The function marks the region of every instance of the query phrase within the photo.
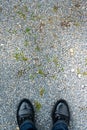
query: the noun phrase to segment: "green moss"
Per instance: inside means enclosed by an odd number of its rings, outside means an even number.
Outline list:
[[[14,56],[17,61],[21,60],[22,61],[27,61],[28,59],[24,54],[23,52],[18,52],[14,54]]]
[[[32,80],[34,80],[34,79],[36,76],[36,74],[30,74],[29,78]]]
[[[35,34],[33,35],[34,43],[36,43],[37,37],[37,35]]]
[[[15,30],[8,29],[10,30],[6,30],[10,33],[13,34],[17,34],[17,30],[13,29]]]
[[[23,7],[25,12],[28,12],[28,8],[25,4]]]
[[[40,51],[40,47],[37,45],[35,49],[36,51]]]
[[[34,21],[39,20],[43,17],[39,15],[35,15],[33,11],[30,16],[30,19]]]
[[[77,68],[77,74],[81,74],[81,72],[80,68]]]
[[[14,56],[17,61],[21,58],[20,57],[19,53],[15,53],[15,55]]]
[[[25,30],[25,33],[30,34],[31,29],[27,27]]]
[[[35,106],[37,111],[39,111],[40,110],[42,106],[41,103],[40,103],[37,101],[35,101]]]
[[[61,71],[64,72],[64,68],[62,66]]]
[[[25,20],[26,20],[26,16],[22,11],[18,11],[17,14],[22,18]]]
[[[54,5],[53,10],[55,12],[59,11],[58,10],[58,6]]]
[[[60,66],[59,62],[57,57],[55,57],[54,56],[53,61],[56,66]]]
[[[43,76],[47,76],[46,75],[43,71],[44,70],[39,69],[38,71],[38,75],[39,74]]]
[[[51,61],[49,56],[47,55],[46,54],[46,59],[49,63]]]
[[[34,12],[32,12],[30,17],[32,18],[30,19],[34,21],[36,17],[34,14]]]
[[[74,22],[74,24],[76,27],[80,26],[80,23],[78,22]]]
[[[23,61],[27,61],[29,59],[27,57],[23,56],[22,59]]]
[[[43,89],[42,87],[40,90],[40,96],[42,97],[45,91],[44,87]]]
[[[85,71],[84,73],[83,71],[83,76],[87,76],[87,71]]]
[[[30,16],[31,18],[31,20],[35,21],[40,19],[40,16],[34,14],[34,12],[32,12]]]
[[[37,7],[40,8],[41,6],[41,4],[39,3],[37,3]]]
[[[17,30],[14,29],[12,32],[13,34],[17,34]]]
[[[53,79],[56,80],[57,78],[57,76],[55,75],[51,75],[53,76],[49,76]]]
[[[28,47],[27,46],[29,45],[29,41],[27,40],[24,41],[24,46]]]

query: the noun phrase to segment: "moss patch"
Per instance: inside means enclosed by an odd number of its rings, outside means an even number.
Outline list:
[[[46,76],[46,75],[43,70],[39,69],[38,71],[38,75],[39,74],[42,76]]]
[[[84,73],[83,71],[83,76],[87,76],[87,71],[85,71]]]
[[[36,101],[35,102],[35,106],[37,111],[39,111],[40,110],[42,106],[40,102]]]
[[[14,56],[17,61],[27,61],[28,59],[24,54],[23,52],[18,52],[14,54]]]
[[[17,11],[17,14],[22,18],[25,20],[26,20],[26,15],[21,11]]]
[[[43,89],[42,87],[40,90],[40,96],[42,97],[45,91],[44,87]]]

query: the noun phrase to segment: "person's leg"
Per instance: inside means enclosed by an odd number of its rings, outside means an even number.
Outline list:
[[[66,101],[62,99],[59,100],[59,102],[58,100],[54,106],[52,113],[53,126],[52,130],[68,130],[68,127],[70,119],[70,114],[68,105]]]
[[[34,124],[31,122],[27,120],[20,126],[20,130],[37,130]]]
[[[68,127],[66,123],[65,125],[65,122],[60,121],[59,123],[59,121],[55,123],[52,129],[53,130],[68,130]]]
[[[20,129],[21,130],[36,130],[36,128],[34,124],[34,110],[33,106],[29,100],[27,99],[23,99],[19,104],[17,111],[17,122]]]

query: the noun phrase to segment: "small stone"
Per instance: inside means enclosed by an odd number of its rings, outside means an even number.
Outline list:
[[[85,87],[84,85],[81,86],[83,90]]]
[[[1,44],[1,46],[4,46],[4,44]]]
[[[16,130],[19,130],[19,127],[16,127]]]
[[[81,78],[81,74],[78,74],[78,78]]]
[[[71,72],[74,72],[76,70],[72,69],[71,68]]]
[[[65,73],[64,77],[67,78],[67,75]]]
[[[74,52],[72,48],[70,48],[70,52],[73,53]]]
[[[21,28],[21,27],[20,23],[17,23],[17,27],[20,28]]]
[[[70,48],[70,55],[74,55],[74,51],[73,48]]]
[[[21,28],[21,25],[19,23],[18,27]]]

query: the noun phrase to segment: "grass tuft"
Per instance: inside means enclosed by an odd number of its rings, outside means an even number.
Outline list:
[[[43,71],[44,70],[39,69],[38,71],[38,75],[39,74],[43,76],[47,76],[46,75]]]
[[[35,101],[35,106],[37,111],[39,111],[40,110],[42,106],[41,103],[40,103],[37,101]]]
[[[40,47],[37,45],[35,49],[35,50],[39,52],[40,51]]]
[[[27,61],[28,59],[24,54],[23,52],[17,52],[17,54],[16,52],[14,56],[17,61]]]
[[[54,5],[53,10],[55,12],[59,11],[58,10],[58,6]]]
[[[87,71],[85,71],[84,73],[83,71],[83,76],[87,76]]]
[[[54,56],[53,61],[56,66],[60,66],[59,62],[57,57],[55,57]]]
[[[26,33],[30,34],[31,29],[27,27],[25,30],[25,34]]]
[[[18,11],[17,14],[22,18],[25,20],[26,20],[26,16],[22,11]]]
[[[40,90],[40,96],[42,97],[45,91],[44,87],[43,89],[42,87]]]

